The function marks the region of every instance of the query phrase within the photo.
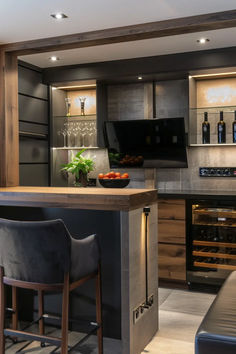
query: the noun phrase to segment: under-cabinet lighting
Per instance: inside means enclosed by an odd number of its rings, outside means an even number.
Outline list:
[[[67,86],[60,86],[55,88],[60,89],[69,89],[84,88],[89,87],[93,88],[91,87],[96,87],[96,84],[86,84],[88,85],[83,85]]]
[[[62,20],[60,19],[68,18],[68,16],[63,13],[54,13],[56,14],[51,14],[51,18],[52,17],[57,20]]]
[[[236,75],[236,72],[227,72],[223,73],[219,73],[205,74],[193,75],[190,77],[196,78],[203,77],[207,77],[222,76],[229,76]]]

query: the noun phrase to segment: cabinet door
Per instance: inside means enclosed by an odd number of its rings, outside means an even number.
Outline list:
[[[179,280],[186,281],[186,254],[184,245],[176,245],[162,244],[158,244],[158,257],[159,277],[163,279]]]
[[[168,243],[172,243],[185,244],[185,221],[183,220],[177,220],[159,219],[158,224],[158,241],[161,242]]]
[[[185,200],[181,199],[160,199],[158,202],[158,218],[160,219],[179,220],[185,220]]]

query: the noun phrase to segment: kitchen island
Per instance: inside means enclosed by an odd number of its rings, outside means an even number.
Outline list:
[[[31,187],[11,187],[9,188],[0,188],[0,217],[21,220],[45,220],[59,218],[63,219],[72,235],[77,238],[82,238],[89,234],[97,233],[100,241],[102,258],[103,319],[104,323],[104,336],[120,339],[121,345],[120,354],[137,354],[141,352],[156,332],[158,328],[158,301],[157,290],[158,286],[157,263],[157,191],[153,189],[114,189],[92,188]],[[82,287],[72,294],[70,311],[72,316],[81,315],[88,317],[94,314],[95,308],[93,287],[91,283]],[[136,319],[134,310],[144,303],[146,298],[146,282],[148,286],[148,296],[153,296],[153,304]],[[147,235],[148,239],[147,282],[146,280],[145,243],[145,214],[142,209],[146,206],[151,207],[147,217]],[[50,306],[50,311],[54,307],[55,313],[59,311],[59,300],[49,296],[46,300],[46,308]],[[32,300],[33,310],[36,301]]]

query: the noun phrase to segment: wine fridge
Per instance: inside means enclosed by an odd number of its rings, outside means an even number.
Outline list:
[[[186,233],[187,253],[187,281],[189,286],[197,284],[221,285],[227,276],[231,271],[236,270],[236,202],[220,200],[221,201],[207,200],[187,200],[187,224]]]

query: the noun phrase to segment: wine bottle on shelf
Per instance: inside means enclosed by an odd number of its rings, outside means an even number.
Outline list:
[[[223,111],[220,111],[220,120],[217,125],[218,137],[218,143],[225,143],[226,141],[226,129],[225,122],[223,120]]]
[[[208,121],[208,113],[206,112],[204,112],[204,120],[202,124],[202,143],[205,144],[210,143],[210,123]]]
[[[234,120],[232,124],[232,131],[233,139],[233,143],[236,143],[236,109],[234,112]]]

